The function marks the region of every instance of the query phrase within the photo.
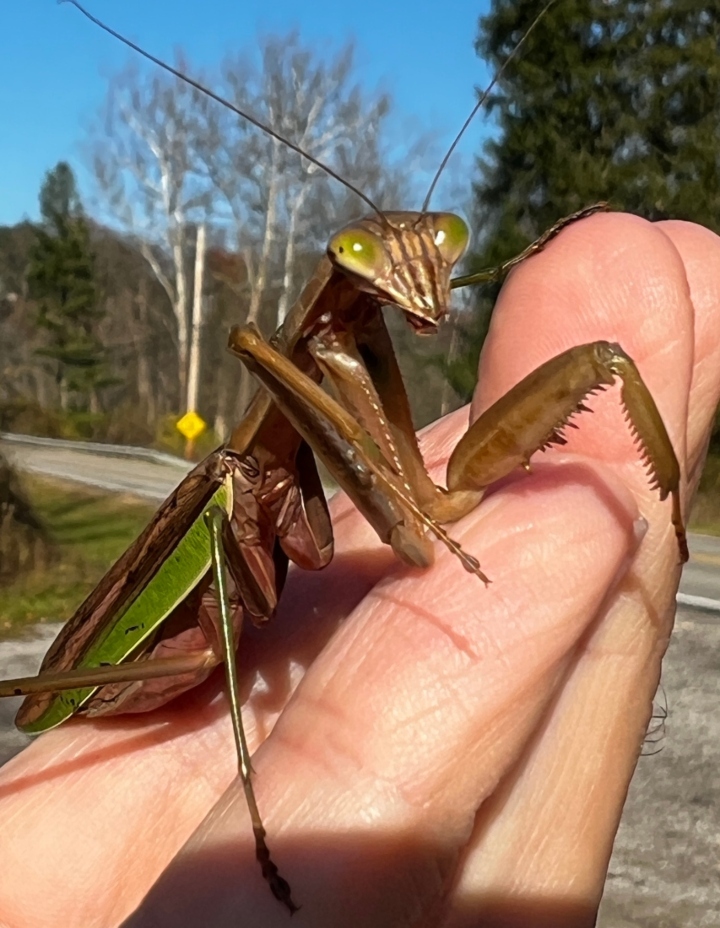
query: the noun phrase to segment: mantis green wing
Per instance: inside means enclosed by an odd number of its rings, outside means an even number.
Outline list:
[[[204,506],[182,535],[179,526],[171,535],[166,532],[168,540],[175,540],[177,544],[163,557],[145,560],[154,571],[148,578],[139,571],[129,575],[124,586],[112,599],[116,608],[109,612],[105,600],[104,621],[96,621],[79,650],[71,628],[67,626],[42,665],[41,674],[61,670],[60,663],[67,664],[69,650],[74,650],[72,669],[90,668],[121,664],[141,652],[142,647],[176,607],[180,604],[208,573],[211,561],[209,534],[203,518]],[[40,733],[58,725],[76,713],[98,687],[88,686],[76,689],[28,697],[16,720],[19,729],[30,734]],[[227,476],[211,496],[208,505],[221,507],[228,515],[232,512],[233,488],[231,475]],[[115,587],[113,573],[118,573],[116,565],[100,586],[112,591]],[[149,528],[151,533],[161,519],[157,518]],[[82,606],[76,616],[84,611]]]

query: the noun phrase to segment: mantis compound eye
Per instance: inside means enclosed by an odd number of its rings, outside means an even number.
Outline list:
[[[372,282],[376,281],[387,273],[390,264],[387,252],[381,239],[371,231],[355,226],[351,226],[336,234],[329,242],[327,253],[334,265],[340,269]]]
[[[444,259],[454,265],[463,255],[469,243],[470,235],[469,228],[462,218],[452,213],[438,213],[433,215],[434,241]]]

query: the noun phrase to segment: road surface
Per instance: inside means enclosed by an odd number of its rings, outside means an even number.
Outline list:
[[[4,441],[0,439],[0,450],[18,470],[81,483],[110,491],[124,492],[161,502],[194,465],[176,459],[175,463],[136,459],[126,456],[92,454],[67,447],[65,442],[47,446]]]
[[[720,703],[720,623],[706,613],[680,608],[663,668],[663,684],[669,708],[663,750],[658,754],[641,758],[631,788],[612,857],[598,928],[720,928]]]

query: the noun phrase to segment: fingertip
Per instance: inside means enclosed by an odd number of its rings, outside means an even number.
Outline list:
[[[720,400],[720,313],[716,310],[720,304],[720,237],[705,227],[685,221],[670,220],[655,224],[657,228],[671,241],[683,263],[694,313],[694,360],[690,394],[688,430],[688,468],[691,475],[701,466],[708,432],[714,420],[715,411]]]
[[[498,299],[481,361],[479,406],[485,407],[538,365],[569,347],[597,340],[617,341],[637,361],[659,366],[674,353],[673,374],[676,379],[687,355],[687,385],[692,341],[692,312],[684,266],[673,244],[655,225],[630,214],[600,213],[569,226],[540,253],[524,262],[511,274]],[[668,379],[666,370],[660,379],[665,384]]]

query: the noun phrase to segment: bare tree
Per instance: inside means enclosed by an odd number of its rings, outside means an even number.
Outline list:
[[[178,351],[175,409],[187,397],[196,228],[206,222],[209,253],[206,311],[202,325],[202,350],[195,354],[198,410],[222,432],[243,411],[254,389],[251,376],[225,352],[227,326],[242,321],[257,322],[268,335],[284,318],[306,272],[325,248],[329,235],[351,219],[369,212],[365,203],[304,158],[180,82],[154,70],[148,78],[130,68],[112,80],[100,123],[96,123],[92,146],[94,168],[105,203],[137,243],[172,309],[172,337]],[[318,54],[294,33],[260,40],[259,55],[238,54],[223,63],[220,78],[206,77],[207,84],[337,171],[381,205],[402,206],[410,170],[393,167],[389,152],[399,153],[404,146],[385,141],[390,101],[386,95],[365,93],[353,79],[353,47],[347,44],[334,55]],[[137,362],[138,394],[148,395],[151,376],[156,383],[167,374]],[[155,304],[135,299],[135,330],[158,330],[140,321],[139,310],[155,312]],[[156,408],[168,401],[157,396]]]
[[[111,80],[101,124],[96,124],[92,148],[95,173],[109,208],[122,225],[137,237],[141,251],[166,294],[174,316],[178,363],[177,378],[179,397],[185,401],[189,358],[191,263],[188,240],[190,227],[207,216],[212,200],[207,184],[197,171],[195,146],[201,112],[209,102],[186,84],[154,69],[147,77],[132,66]],[[181,60],[177,67],[186,67]]]
[[[206,252],[206,225],[203,221],[198,227],[196,240],[194,278],[194,289],[188,371],[187,396],[185,404],[186,411],[193,412],[197,411],[199,390],[200,368],[201,334],[204,318],[204,298],[203,293]]]
[[[281,323],[298,291],[299,269],[324,249],[331,230],[367,209],[357,197],[348,198],[346,189],[328,178],[319,168],[274,139],[249,128],[232,113],[221,109],[208,109],[208,121],[198,150],[227,217],[228,246],[236,248],[244,260],[247,288],[246,321],[259,322],[265,315],[267,331]],[[259,67],[253,67],[244,54],[225,59],[222,78],[224,91],[236,105],[247,110],[314,157],[343,172],[351,166],[347,179],[376,196],[383,171],[380,133],[391,103],[386,95],[367,96],[352,82],[353,47],[347,44],[334,56],[318,55],[294,34],[263,39]],[[251,392],[251,382],[243,376],[238,393],[238,412],[242,412]],[[366,158],[361,164],[352,152],[362,150]]]

